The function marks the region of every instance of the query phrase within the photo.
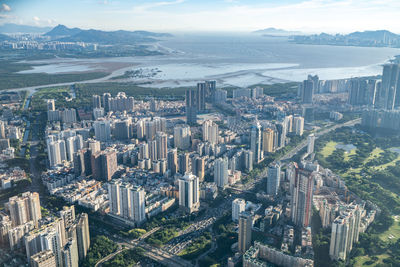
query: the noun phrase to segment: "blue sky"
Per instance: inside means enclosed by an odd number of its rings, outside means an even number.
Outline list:
[[[213,0],[79,0],[0,0],[0,24],[10,22],[22,24],[45,26],[54,26],[58,24],[63,24],[71,27],[92,28],[110,30],[122,29],[131,30],[176,31],[230,31],[243,32],[272,27],[310,32],[348,32],[359,30],[387,29],[395,32],[400,33],[400,23],[398,23],[400,11],[400,0]]]

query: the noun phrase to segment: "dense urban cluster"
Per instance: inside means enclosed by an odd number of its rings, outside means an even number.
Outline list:
[[[317,76],[310,76],[290,93],[272,96],[261,87],[235,89],[231,91],[217,88],[216,81],[201,82],[185,91],[185,100],[136,99],[121,92],[115,95],[108,93],[91,96],[91,113],[64,106],[59,107],[56,99],[42,99],[46,104],[43,141],[46,158],[43,162],[46,166],[39,176],[45,194],[44,199],[55,197],[65,203],[63,208],[55,212],[41,208],[39,193],[27,192],[9,197],[1,213],[0,242],[13,253],[24,252],[29,266],[76,266],[83,263],[90,248],[89,215],[109,222],[119,229],[131,229],[123,235],[102,231],[124,246],[142,247],[147,250],[146,256],[157,262],[168,265],[191,266],[192,262],[183,257],[184,252],[192,251],[203,242],[211,242],[196,257],[203,258],[219,250],[213,243],[224,235],[234,234],[233,241],[218,261],[233,267],[239,264],[246,266],[314,266],[313,223],[313,216],[319,216],[322,228],[330,232],[329,255],[332,261],[346,262],[361,233],[365,232],[381,211],[377,206],[352,192],[341,177],[315,160],[315,144],[317,139],[335,129],[360,123],[361,119],[345,118],[349,111],[363,113],[362,126],[398,130],[397,108],[400,104],[400,94],[395,94],[400,85],[399,64],[384,65],[382,78],[357,78],[342,80],[321,81]],[[2,165],[0,175],[2,190],[10,190],[18,181],[30,178],[28,173],[17,166],[7,166],[7,160],[14,159],[14,149],[18,148],[21,155],[27,154],[28,145],[23,148],[13,140],[26,143],[29,137],[28,121],[13,113],[13,107],[4,108],[0,125],[0,141]],[[221,235],[213,242],[208,234],[216,224]],[[6,95],[4,102],[13,103],[12,95]],[[88,211],[75,214],[75,206]],[[226,219],[225,226],[219,222]],[[128,241],[129,236],[137,238]]]

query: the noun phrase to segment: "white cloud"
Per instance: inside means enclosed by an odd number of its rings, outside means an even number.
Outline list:
[[[1,5],[0,11],[4,11],[8,12],[11,11],[11,7],[8,5],[4,3]]]
[[[174,1],[163,1],[152,3],[135,6],[133,8],[133,12],[143,12],[148,11],[154,8],[165,6],[176,5],[185,2],[185,0],[176,0]]]

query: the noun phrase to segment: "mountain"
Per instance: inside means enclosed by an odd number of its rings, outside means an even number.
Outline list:
[[[40,27],[27,25],[23,25],[10,23],[5,23],[7,24],[0,25],[0,32],[3,33],[43,33],[47,32],[51,30],[51,27]]]
[[[49,32],[45,34],[51,37],[56,40],[70,42],[86,42],[90,43],[111,44],[131,44],[141,42],[153,42],[158,41],[154,38],[165,37],[169,37],[172,35],[165,33],[156,33],[144,31],[126,31],[122,30],[114,31],[104,31],[91,29],[89,30],[84,30],[77,28],[69,28],[63,25],[59,25],[53,29]]]
[[[69,36],[77,34],[81,32],[82,30],[78,28],[69,28],[63,25],[58,25],[52,29],[45,34],[47,36],[54,38],[62,36]]]
[[[337,34],[333,35],[325,33],[322,33],[318,35],[301,36],[301,35],[291,37],[292,41],[296,43],[303,44],[331,45],[350,46],[377,47],[400,47],[400,35],[391,32],[386,30],[378,30],[374,31],[355,32],[348,34],[343,35],[341,34]]]
[[[279,29],[271,27],[272,28],[268,28],[260,30],[255,31],[252,33],[265,35],[280,36],[285,36],[296,35],[301,34],[301,32],[295,31],[289,31],[281,29]]]

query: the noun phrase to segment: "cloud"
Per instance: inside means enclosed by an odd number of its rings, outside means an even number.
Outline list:
[[[1,5],[0,11],[4,11],[7,12],[11,11],[11,7],[8,5],[4,3]]]
[[[185,0],[177,0],[173,1],[163,1],[152,3],[135,6],[133,9],[134,12],[144,12],[154,8],[165,6],[176,5],[185,2]]]

